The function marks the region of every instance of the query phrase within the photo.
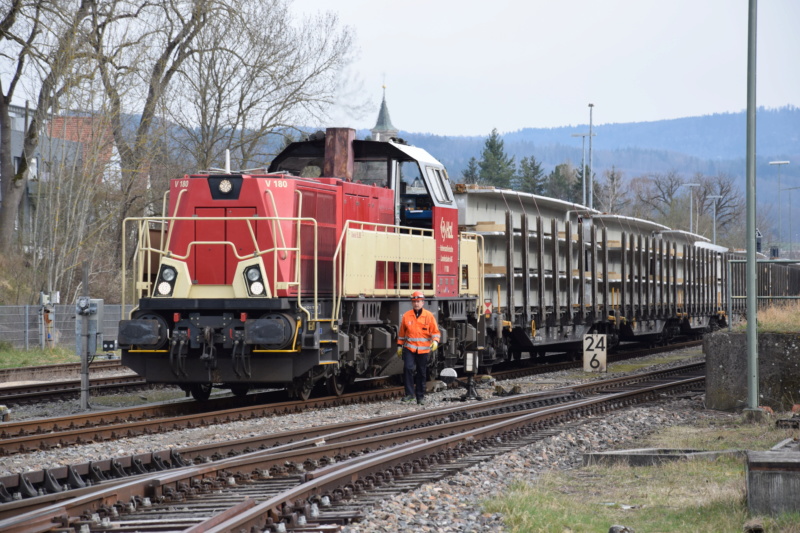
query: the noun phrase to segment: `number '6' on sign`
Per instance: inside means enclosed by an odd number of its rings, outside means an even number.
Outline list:
[[[583,359],[585,372],[607,372],[607,342],[606,335],[602,334],[588,334],[583,336]]]

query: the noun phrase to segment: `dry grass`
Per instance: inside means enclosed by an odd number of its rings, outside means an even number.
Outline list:
[[[759,333],[796,333],[800,332],[800,301],[794,300],[787,300],[757,311],[757,328]],[[739,331],[746,331],[746,320],[742,320],[735,325],[734,330]]]

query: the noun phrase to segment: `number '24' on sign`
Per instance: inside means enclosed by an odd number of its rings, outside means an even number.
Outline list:
[[[583,351],[584,371],[589,372],[607,372],[607,342],[606,335],[602,334],[586,334],[583,339]]]

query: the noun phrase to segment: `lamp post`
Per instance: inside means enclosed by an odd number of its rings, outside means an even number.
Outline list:
[[[693,198],[692,187],[698,187],[701,185],[698,183],[687,183],[679,185],[682,186],[690,187],[690,233],[693,233]]]
[[[589,178],[588,182],[589,186],[589,207],[593,209],[593,187],[592,152],[592,137],[594,136],[592,133],[592,113],[594,104],[589,102],[588,106],[590,111],[589,132]]]
[[[779,192],[778,203],[778,213],[779,223],[778,240],[778,244],[779,248],[782,241],[782,230],[781,207],[781,197],[780,193],[781,189],[781,185],[780,170],[782,165],[788,165],[791,161],[770,161],[769,165],[778,165],[778,188]]]
[[[791,224],[793,220],[792,215],[792,203],[791,192],[789,192],[789,207],[790,229],[790,243],[789,258],[794,258],[793,244],[796,239],[797,234],[793,232]],[[790,191],[800,189],[800,187],[791,187],[782,189],[782,191]]]
[[[706,198],[712,199],[713,211],[713,230],[712,232],[713,238],[712,240],[713,244],[716,244],[716,222],[717,204],[717,200],[722,198],[722,195],[710,195]]]
[[[585,143],[586,137],[590,135],[589,133],[576,133],[571,135],[574,137],[582,137],[582,163],[581,167],[582,185],[582,205],[586,206],[586,182],[585,147]]]

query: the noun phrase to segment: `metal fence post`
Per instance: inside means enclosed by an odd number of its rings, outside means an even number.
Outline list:
[[[727,310],[728,332],[732,331],[732,302],[733,298],[732,285],[732,265],[730,260],[726,264],[727,270],[727,278],[726,282],[727,286]]]
[[[25,340],[24,342],[26,352],[29,350],[29,305],[24,305],[24,330]]]

